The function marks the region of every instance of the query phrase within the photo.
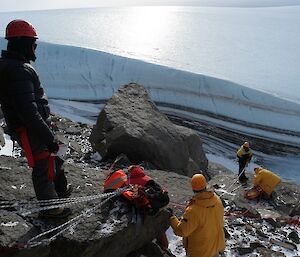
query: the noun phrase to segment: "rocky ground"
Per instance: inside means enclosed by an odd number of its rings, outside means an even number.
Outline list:
[[[210,184],[225,202],[225,226],[227,246],[223,256],[300,256],[299,238],[300,234],[299,221],[300,209],[299,205],[300,189],[294,184],[283,182],[276,191],[277,195],[272,202],[254,202],[246,201],[243,197],[244,188],[235,182],[236,176],[230,171],[219,165],[210,163],[208,171],[213,177]],[[75,123],[57,116],[53,117],[57,126],[57,134],[60,140],[69,146],[69,151],[65,157],[65,168],[69,182],[74,186],[73,197],[98,194],[102,192],[103,180],[107,173],[113,160],[103,163],[99,162],[99,156],[93,152],[88,141],[91,131],[91,127],[85,124]],[[34,251],[24,250],[18,253],[15,242],[24,242],[44,230],[45,226],[52,227],[49,223],[37,219],[34,213],[25,219],[21,216],[13,213],[13,209],[0,210],[0,256],[62,256],[60,252],[53,251],[48,247],[43,246],[36,247]],[[26,200],[35,199],[31,184],[30,171],[27,166],[24,157],[10,157],[0,156],[0,201],[13,200]],[[73,253],[86,253],[86,256],[94,256],[89,251],[95,251],[95,247],[89,249],[87,240],[82,241],[82,245],[74,243],[74,237],[78,238],[86,236],[93,242],[98,233],[109,234],[110,228],[106,225],[121,221],[117,216],[108,223],[103,222],[103,214],[99,213],[75,229],[66,231],[63,235],[64,241],[56,240],[52,242],[52,249],[70,249],[70,253],[64,252],[64,256],[77,256]],[[147,173],[162,185],[168,189],[171,201],[170,206],[174,208],[176,214],[180,217],[186,202],[192,195],[189,178],[175,173],[156,170],[144,163]],[[181,241],[174,236],[171,246],[174,256],[184,256]],[[74,218],[85,206],[79,204],[72,207]],[[162,223],[166,221],[165,211],[154,221]],[[136,225],[131,223],[129,231],[136,238]],[[107,237],[99,237],[97,242],[105,241],[109,245]],[[97,256],[112,256],[110,252],[106,254]],[[171,255],[154,255],[154,257]],[[92,232],[90,224],[94,224]],[[143,245],[135,245],[136,249]],[[113,217],[112,212],[107,215]],[[18,149],[16,155],[20,155]],[[120,224],[114,224],[116,228]],[[90,208],[94,205],[88,204]],[[146,231],[151,235],[151,231]],[[126,248],[126,244],[121,247]]]

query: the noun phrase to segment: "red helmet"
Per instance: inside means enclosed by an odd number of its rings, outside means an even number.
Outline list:
[[[38,37],[36,31],[32,25],[28,22],[23,20],[17,19],[18,20],[14,20],[9,23],[6,28],[6,33],[5,38],[8,39],[18,37],[29,37],[37,39]]]

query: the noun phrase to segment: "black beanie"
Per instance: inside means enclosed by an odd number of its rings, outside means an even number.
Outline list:
[[[13,38],[9,39],[7,47],[7,50],[10,51],[16,52],[22,55],[26,60],[30,61],[34,61],[36,60],[36,56],[33,50],[33,44],[35,43],[36,39],[28,37],[21,37],[17,38]]]

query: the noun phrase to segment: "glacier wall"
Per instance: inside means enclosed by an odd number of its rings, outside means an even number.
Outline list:
[[[38,59],[34,65],[39,73],[47,94],[51,98],[84,101],[99,101],[109,99],[120,86],[131,82],[135,82],[144,85],[147,89],[152,99],[156,102],[166,111],[200,120],[208,120],[225,127],[231,127],[250,134],[254,128],[261,136],[265,136],[266,127],[274,137],[280,140],[287,140],[291,142],[300,142],[300,105],[290,101],[228,81],[200,74],[196,74],[158,65],[114,55],[99,51],[77,47],[51,44],[40,42],[37,51]],[[4,40],[0,39],[0,46],[4,48]],[[282,138],[282,133],[289,138]]]

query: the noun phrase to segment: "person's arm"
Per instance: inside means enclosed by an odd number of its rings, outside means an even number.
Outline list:
[[[161,190],[162,189],[160,185],[152,179],[148,181],[145,185],[145,187],[150,187],[155,191],[157,192]]]
[[[242,147],[238,149],[240,150],[237,151],[237,157],[240,158],[242,157],[243,151]]]
[[[18,114],[18,118],[23,122],[26,127],[31,129],[47,147],[51,146],[54,142],[54,136],[52,132],[39,113],[37,108],[35,96],[34,91],[34,86],[31,73],[27,70],[23,68],[19,68],[15,73],[15,75],[11,77],[11,89],[10,91],[12,95],[11,98],[13,102],[13,106]]]
[[[179,220],[176,216],[172,216],[170,219],[170,223],[172,228],[173,228],[174,232],[177,236],[186,237],[188,237],[198,226],[198,220],[197,218],[193,213],[191,208],[188,208],[183,215],[183,217]]]
[[[256,174],[254,177],[253,182],[254,186],[258,186],[260,184],[261,178],[260,174]]]

